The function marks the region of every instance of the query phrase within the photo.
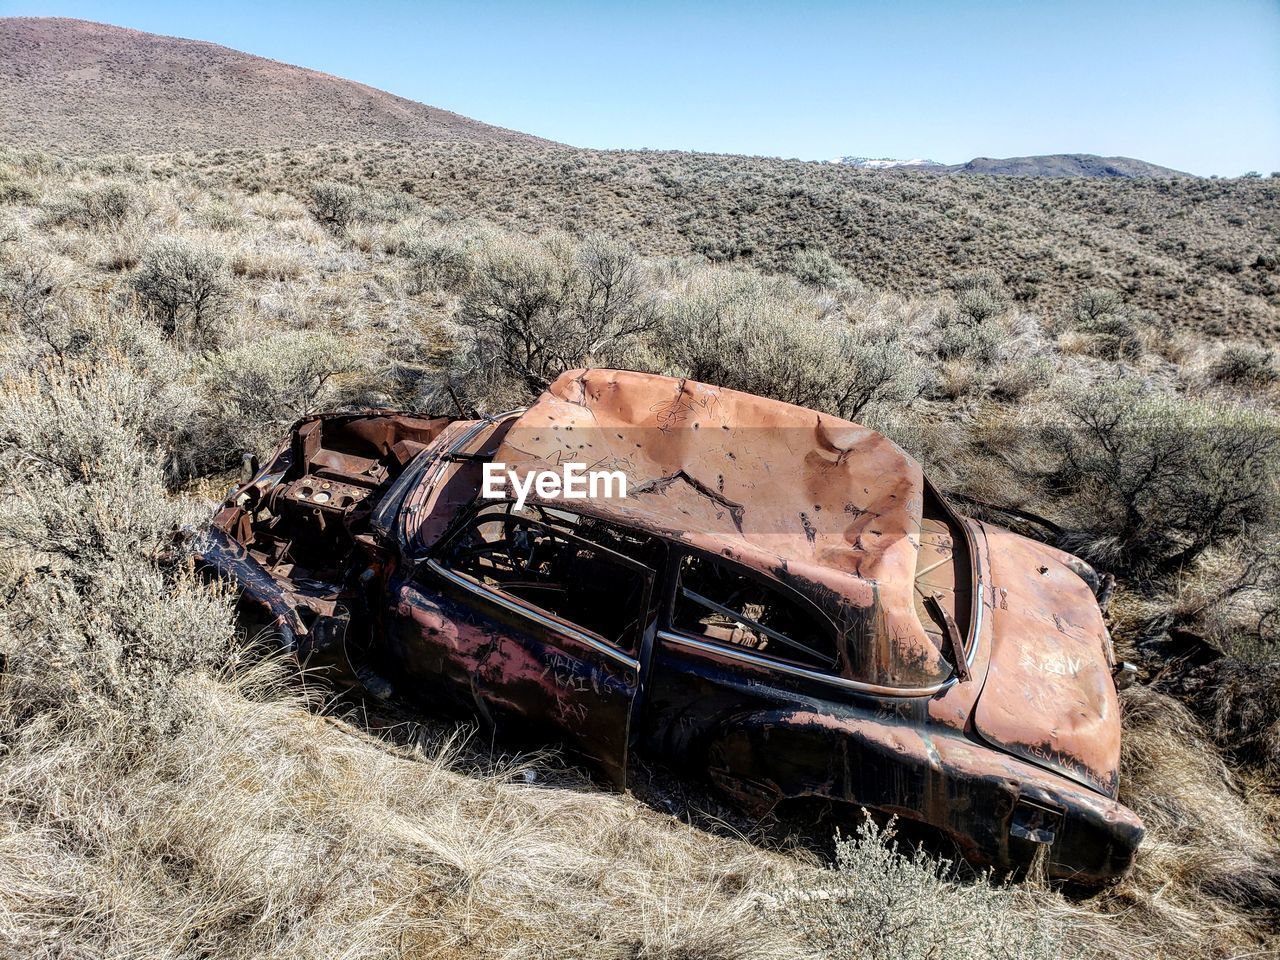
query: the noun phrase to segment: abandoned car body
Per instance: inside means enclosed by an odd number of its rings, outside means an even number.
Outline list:
[[[973,863],[1015,869],[1043,848],[1049,875],[1089,887],[1105,884],[1127,870],[1143,832],[1140,820],[1116,800],[1120,734],[1113,648],[1096,597],[1097,577],[1076,558],[994,526],[958,516],[899,447],[870,429],[798,407],[689,381],[596,368],[564,374],[527,411],[474,420],[379,412],[306,417],[260,471],[254,466],[197,543],[198,562],[235,582],[291,649],[307,661],[338,664],[376,694],[387,690],[480,721],[502,734],[566,745],[620,788],[636,755],[709,780],[742,809],[762,813],[780,804],[819,800],[854,814],[861,807],[922,825],[950,838]],[[500,464],[511,477],[556,468],[571,460],[625,474],[627,495],[562,501],[531,491],[524,505],[480,495],[485,464]]]

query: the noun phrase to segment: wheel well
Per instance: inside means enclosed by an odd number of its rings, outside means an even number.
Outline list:
[[[960,839],[933,824],[912,817],[905,811],[895,811],[819,796],[802,796],[781,799],[775,809],[776,818],[789,832],[806,834],[812,837],[818,850],[834,860],[836,838],[843,840],[858,838],[869,820],[882,840],[895,846],[903,855],[910,857],[919,851],[938,861],[944,861],[951,865],[949,870],[958,871],[964,876],[977,877],[978,869],[967,855]]]

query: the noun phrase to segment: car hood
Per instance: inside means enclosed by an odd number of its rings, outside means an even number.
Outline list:
[[[1068,565],[1074,557],[997,527],[980,525],[988,556],[993,613],[990,664],[973,716],[975,732],[990,745],[1052,770],[1114,798],[1117,792],[1121,729],[1118,698],[1112,674],[1111,641],[1095,598],[1088,585]]]

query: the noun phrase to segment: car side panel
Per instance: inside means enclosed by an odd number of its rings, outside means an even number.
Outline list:
[[[474,718],[489,722],[485,699],[477,684],[481,665],[496,642],[499,631],[498,625],[473,613],[467,606],[410,580],[398,579],[388,585],[392,604],[385,631],[386,651],[396,662],[408,682],[403,685],[408,695],[431,710],[467,719]]]
[[[819,710],[819,702],[803,679],[777,674],[766,666],[726,657],[709,645],[690,643],[671,633],[659,632],[654,644],[646,685],[646,698],[641,710],[640,739],[646,751],[683,772],[708,778],[740,802],[762,813],[780,798],[784,788],[795,795],[840,795],[844,788],[844,765],[837,745],[808,743],[805,750],[788,749],[785,731],[779,731],[780,743],[771,743],[747,764],[724,738],[724,730],[752,725],[754,718],[803,709]]]
[[[638,666],[634,660],[609,653],[573,634],[498,602],[482,590],[473,590],[438,575],[425,584],[401,583],[396,587],[398,603],[388,630],[388,647],[419,686],[418,699],[464,716],[471,712],[505,740],[522,744],[562,743],[602,772],[614,785],[625,787],[629,720],[638,685]]]

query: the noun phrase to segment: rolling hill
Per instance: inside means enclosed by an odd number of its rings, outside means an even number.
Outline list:
[[[461,141],[535,146],[548,141],[483,123],[354,82],[199,41],[167,37],[109,25],[59,18],[4,18],[0,20],[0,142],[78,152],[158,152],[294,146],[319,143],[385,141],[408,142]]]
[[[1161,179],[1195,176],[1190,174],[1141,160],[1125,157],[1105,157],[1089,154],[1053,154],[999,159],[980,156],[962,164],[946,164],[924,159],[898,160],[886,158],[876,159],[848,156],[841,158],[837,163],[862,169],[889,170],[905,170],[930,173],[1041,177],[1124,178],[1152,178]]]
[[[494,127],[343,79],[204,43],[75,20],[0,18],[0,142],[68,154],[124,153],[159,155],[186,174],[255,191],[305,191],[322,178],[407,194],[450,212],[532,231],[551,227],[621,236],[646,255],[693,255],[776,271],[788,269],[798,250],[823,250],[863,282],[908,295],[933,294],[962,271],[994,270],[1018,301],[1058,314],[1085,287],[1120,290],[1132,305],[1174,324],[1217,336],[1275,337],[1280,328],[1275,206],[1277,180],[1205,180],[1133,159],[1073,154],[894,167],[886,160],[825,163],[666,151],[585,150]]]
[[[1001,159],[980,157],[963,164],[953,166],[948,169],[956,173],[1017,176],[1112,178],[1159,178],[1190,177],[1194,175],[1138,159],[1123,157],[1102,157],[1090,154],[1055,154],[1049,155],[1007,158]]]

